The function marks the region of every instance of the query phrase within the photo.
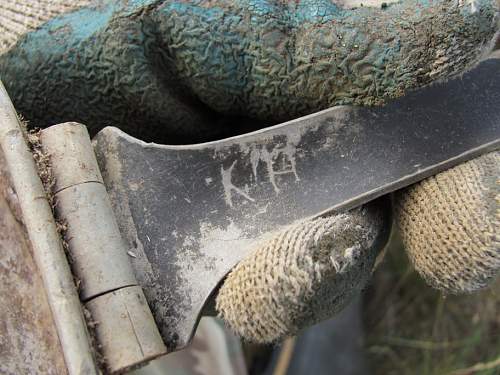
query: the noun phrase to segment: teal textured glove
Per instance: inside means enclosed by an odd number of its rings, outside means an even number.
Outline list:
[[[87,7],[51,20],[36,31],[28,34],[0,58],[0,76],[19,111],[39,126],[65,121],[80,121],[95,130],[107,125],[114,125],[140,137],[171,143],[175,141],[194,141],[237,132],[236,122],[221,115],[242,116],[260,120],[253,127],[276,123],[340,104],[379,104],[385,99],[402,95],[407,91],[461,72],[474,64],[491,43],[497,27],[497,0],[460,1],[456,0],[412,0],[375,7],[344,8],[331,0],[307,0],[288,2],[265,0],[170,1],[136,0],[113,0],[91,7]]]

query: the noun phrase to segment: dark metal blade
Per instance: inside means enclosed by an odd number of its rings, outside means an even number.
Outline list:
[[[96,153],[124,235],[129,240],[132,262],[167,345],[172,349],[180,349],[188,343],[205,302],[223,276],[261,240],[280,228],[293,222],[337,209],[351,208],[408,185],[485,152],[499,148],[500,141],[500,59],[489,59],[461,77],[414,92],[383,107],[369,108],[338,107],[254,133],[210,143],[185,146],[164,146],[144,143],[114,128],[106,128],[95,137]]]

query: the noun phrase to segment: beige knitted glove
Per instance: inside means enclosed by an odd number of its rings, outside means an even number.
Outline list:
[[[415,268],[429,284],[447,293],[457,293],[472,292],[485,287],[497,276],[500,268],[500,151],[487,154],[420,182],[397,194],[396,214],[398,226],[407,252]]]
[[[366,285],[371,275],[377,255],[387,239],[391,210],[387,201],[383,199],[352,211],[297,224],[278,233],[274,239],[258,247],[250,257],[239,264],[228,276],[217,297],[217,310],[232,329],[247,340],[262,342],[275,342],[335,313],[347,304],[352,296]],[[499,174],[499,152],[494,152],[461,165],[424,181],[396,194],[396,217],[408,254],[418,272],[432,285],[448,293],[469,292],[484,287],[497,275],[500,263],[499,224]],[[56,15],[91,2],[92,0],[74,0],[69,3],[59,0],[0,0],[0,54],[10,48],[22,34],[35,28]]]
[[[235,332],[246,340],[268,343],[277,341],[294,334],[305,327],[330,317],[344,308],[369,280],[379,251],[387,240],[390,229],[390,202],[384,198],[351,211],[296,224],[279,233],[270,241],[257,248],[253,255],[238,264],[228,276],[218,294],[216,307],[220,315]]]
[[[372,273],[376,256],[387,238],[389,204],[375,202],[355,210],[295,225],[278,234],[273,240],[257,248],[253,254],[234,268],[220,289],[217,299],[217,310],[232,330],[247,340],[266,343],[278,341],[297,332],[303,328],[330,317],[349,303],[352,296],[366,285]],[[492,152],[453,168],[396,193],[396,219],[406,250],[416,269],[429,284],[447,293],[472,292],[485,287],[498,275],[500,265],[500,152]]]
[[[28,0],[0,0],[0,55],[14,45],[21,36],[35,29],[50,19],[62,14],[89,4],[94,0],[73,0],[69,1],[61,0],[38,0],[34,1]]]

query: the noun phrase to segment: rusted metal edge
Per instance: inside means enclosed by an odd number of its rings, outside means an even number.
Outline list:
[[[48,300],[52,313],[63,352],[66,365],[69,374],[95,374],[99,373],[95,362],[83,313],[71,272],[63,249],[60,237],[57,231],[56,224],[33,158],[22,132],[16,112],[4,86],[0,80],[0,142],[16,193],[18,197],[24,223],[33,251],[35,260],[41,274]]]

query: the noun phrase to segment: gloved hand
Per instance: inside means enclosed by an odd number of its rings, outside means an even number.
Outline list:
[[[341,4],[365,3],[355,0],[306,0],[290,2],[239,0],[196,1],[110,0],[52,20],[19,40],[14,48],[3,53],[0,59],[0,71],[3,81],[17,109],[40,127],[69,120],[82,122],[94,131],[112,123],[139,137],[154,133],[154,141],[201,140],[221,132],[220,127],[235,127],[238,121],[223,121],[226,116],[245,116],[269,125],[285,121],[329,107],[342,104],[372,105],[382,103],[384,99],[400,96],[409,90],[459,73],[473,65],[491,45],[498,23],[496,0],[436,0],[411,0],[375,7],[342,8]],[[2,17],[8,18],[16,10],[11,1],[3,0]],[[18,16],[11,16],[12,21],[0,23],[7,30],[19,23]],[[24,1],[26,7],[33,7],[27,13],[38,16],[41,8]],[[52,0],[55,5],[65,2]]]
[[[56,18],[20,39],[0,56],[0,75],[20,113],[39,126],[65,121],[81,121],[95,131],[105,125],[115,125],[141,138],[147,133],[157,141],[184,140],[196,141],[231,132],[232,115],[258,119],[257,126],[279,122],[339,104],[373,105],[439,79],[445,79],[472,67],[493,45],[498,25],[498,3],[494,0],[463,1],[459,0],[414,0],[374,7],[352,7],[353,1],[307,0],[292,2],[258,1],[112,1]],[[231,328],[248,340],[274,342],[338,311],[368,281],[378,253],[386,239],[390,220],[390,205],[382,200],[357,209],[289,227],[232,270],[217,296],[217,309]],[[434,286],[451,293],[472,291],[485,286],[498,272],[500,266],[499,217],[499,153],[495,151],[426,180],[396,195],[396,217],[409,255],[418,271]],[[1,15],[8,15],[9,0],[0,0]]]

